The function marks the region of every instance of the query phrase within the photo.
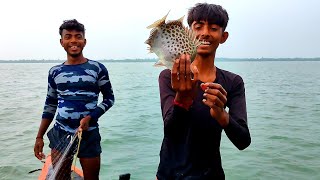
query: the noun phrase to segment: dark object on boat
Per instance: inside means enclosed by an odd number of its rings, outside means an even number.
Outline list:
[[[119,180],[130,180],[130,173],[125,173],[127,174],[123,174],[119,176]]]

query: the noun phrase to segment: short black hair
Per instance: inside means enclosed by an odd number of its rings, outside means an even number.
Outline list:
[[[227,11],[221,6],[220,5],[204,3],[197,3],[195,6],[189,9],[187,21],[190,27],[194,21],[208,21],[209,24],[216,24],[223,28],[223,30],[225,30],[227,26],[229,18],[228,15]]]
[[[79,23],[76,19],[71,19],[73,20],[64,20],[62,25],[61,25],[59,29],[59,33],[62,37],[62,33],[63,29],[70,30],[75,30],[80,32],[84,32],[82,33],[85,34],[85,28],[83,24]]]

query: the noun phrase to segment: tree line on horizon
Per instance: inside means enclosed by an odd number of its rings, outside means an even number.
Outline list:
[[[317,58],[216,58],[217,61],[320,61],[320,57],[315,57]],[[61,60],[43,59],[39,60],[35,59],[22,59],[18,60],[0,60],[0,63],[52,63],[63,62],[66,60]],[[106,59],[98,60],[96,61],[103,62],[155,62],[159,59],[157,58],[140,59],[136,58],[138,59],[121,59],[123,60],[117,59]]]

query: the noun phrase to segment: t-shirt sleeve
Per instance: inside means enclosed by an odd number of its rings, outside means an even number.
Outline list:
[[[230,92],[228,92],[227,100],[228,98],[227,106],[229,109],[229,123],[227,127],[223,130],[227,133],[226,134],[231,141],[237,148],[241,150],[244,149],[250,145],[251,141],[251,139],[248,127],[247,120],[246,100],[245,95],[245,89],[243,80],[240,76],[236,76],[233,82],[233,85]]]
[[[161,72],[159,76],[159,86],[160,96],[162,115],[164,123],[164,130],[165,136],[170,135],[175,136],[173,135],[184,134],[180,131],[185,131],[187,127],[187,123],[189,122],[189,117],[191,116],[188,116],[189,112],[185,109],[181,107],[174,105],[173,101],[175,97],[176,93],[172,88],[171,85],[171,74],[170,70],[166,69]]]
[[[47,94],[43,111],[42,118],[42,119],[46,119],[53,120],[57,107],[58,103],[57,94],[57,89],[53,76],[53,70],[51,69],[48,74],[48,81]]]
[[[109,109],[113,106],[115,100],[112,87],[107,69],[103,64],[99,64],[101,69],[101,70],[98,75],[98,84],[100,91],[101,92],[103,96],[103,100],[102,101],[90,114],[91,118],[96,120],[100,117]]]

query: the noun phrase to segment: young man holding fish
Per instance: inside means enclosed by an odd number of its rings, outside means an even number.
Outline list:
[[[54,66],[49,70],[48,81],[48,90],[41,122],[34,148],[34,154],[40,160],[44,158],[43,149],[44,144],[43,137],[54,118],[56,110],[57,112],[56,120],[52,129],[48,131],[47,135],[50,142],[51,156],[54,167],[56,160],[64,152],[60,148],[61,142],[65,140],[69,135],[71,136],[80,131],[82,132],[81,142],[78,155],[82,167],[84,178],[92,180],[99,179],[100,161],[101,148],[100,143],[101,138],[99,133],[98,122],[98,118],[104,114],[114,103],[114,96],[107,69],[104,65],[96,61],[90,60],[84,57],[82,51],[86,44],[84,25],[74,19],[64,21],[58,30],[61,36],[60,43],[67,53],[67,59],[64,63]],[[55,179],[70,179],[72,158],[67,158],[58,173]],[[102,101],[98,106],[98,98],[100,91],[104,97]]]
[[[231,142],[240,150],[247,148],[251,143],[251,139],[247,123],[247,118],[245,94],[244,82],[239,75],[223,70],[215,66],[215,56],[218,46],[227,40],[229,34],[225,30],[229,19],[226,10],[219,5],[203,3],[199,3],[188,11],[188,23],[198,39],[203,43],[198,46],[194,61],[191,63],[189,54],[184,54],[175,60],[171,71],[168,69],[161,71],[159,78],[159,83],[162,113],[164,124],[164,136],[160,153],[160,161],[156,175],[158,180],[185,179],[202,179],[225,179],[225,175],[222,167],[220,151],[220,143],[222,130],[224,130]],[[227,112],[225,107],[229,107]]]

